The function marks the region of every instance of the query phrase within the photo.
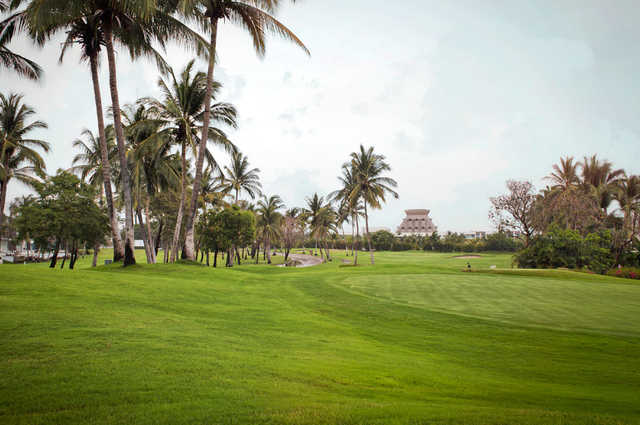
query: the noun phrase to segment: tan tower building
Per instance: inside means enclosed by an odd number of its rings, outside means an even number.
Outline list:
[[[430,210],[424,209],[410,209],[405,211],[406,216],[400,225],[397,229],[396,233],[400,236],[418,235],[419,236],[429,236],[438,230],[429,216]]]

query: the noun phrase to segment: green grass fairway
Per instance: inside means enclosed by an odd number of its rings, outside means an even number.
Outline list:
[[[640,285],[627,280],[563,271],[512,271],[509,255],[487,255],[471,259],[422,252],[376,253],[377,265],[368,267],[368,253],[360,254],[361,267],[344,266],[339,257],[331,263],[302,270],[261,265],[214,269],[192,265],[138,265],[126,270],[117,265],[89,268],[90,257],[80,260],[75,271],[50,269],[45,265],[0,265],[0,424],[82,423],[101,424],[441,424],[640,424]],[[462,273],[468,261],[476,273]]]

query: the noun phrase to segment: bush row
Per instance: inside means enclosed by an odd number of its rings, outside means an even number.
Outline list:
[[[608,271],[606,275],[617,277],[632,279],[640,279],[640,268],[630,267],[622,267],[620,268],[615,268]]]

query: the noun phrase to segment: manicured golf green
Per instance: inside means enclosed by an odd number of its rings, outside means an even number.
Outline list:
[[[140,265],[125,269],[117,265],[89,268],[90,257],[80,260],[76,270],[51,270],[45,265],[0,265],[0,423],[184,424],[268,424],[359,424],[380,423],[409,424],[615,424],[640,423],[640,285],[632,281],[567,271],[511,271],[511,256],[500,254],[468,259],[420,252],[376,253],[376,266],[368,266],[368,254],[361,252],[359,268],[343,264],[344,252],[335,251],[333,263],[298,269],[259,265],[215,269],[192,265]],[[469,261],[472,273],[464,272]]]

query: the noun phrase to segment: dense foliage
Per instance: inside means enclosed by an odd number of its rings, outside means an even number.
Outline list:
[[[611,251],[611,236],[609,230],[604,230],[598,233],[590,233],[583,237],[580,233],[574,230],[564,229],[558,226],[552,226],[548,232],[534,237],[528,247],[518,252],[515,257],[517,265],[524,268],[537,268],[560,267],[573,269],[586,267],[597,273],[605,273],[614,263],[614,257]]]
[[[84,247],[96,248],[104,242],[105,237],[109,232],[109,222],[105,211],[95,204],[95,192],[93,188],[68,172],[60,171],[56,176],[48,177],[44,183],[36,183],[35,188],[39,196],[24,197],[21,204],[17,206],[17,214],[14,224],[21,240],[33,240],[38,248],[42,251],[52,248],[53,252],[50,267],[55,267],[59,250],[64,249],[66,258],[70,254],[69,268],[73,269],[79,250]]]
[[[637,266],[640,246],[640,176],[627,174],[623,169],[614,169],[612,163],[594,155],[577,162],[571,157],[562,158],[546,178],[551,184],[536,194],[530,182],[507,181],[508,193],[491,199],[492,205],[489,215],[498,228],[509,228],[516,231],[525,243],[525,248],[515,256],[515,261],[521,267],[550,267],[587,268],[594,272],[605,273],[612,265],[625,266]]]

